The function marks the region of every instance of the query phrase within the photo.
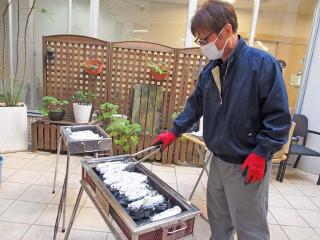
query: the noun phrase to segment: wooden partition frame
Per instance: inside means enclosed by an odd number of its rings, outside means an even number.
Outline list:
[[[178,49],[154,43],[134,41],[120,42],[109,42],[89,37],[76,35],[54,35],[43,37],[43,94],[70,100],[73,92],[80,89],[93,90],[97,94],[97,98],[94,104],[96,107],[100,104],[107,101],[119,105],[120,114],[131,116],[133,86],[136,84],[150,84],[163,86],[164,92],[162,110],[163,108],[161,129],[165,130],[172,127],[172,122],[171,115],[185,104],[187,98],[191,93],[195,86],[200,73],[207,60],[200,52],[199,48],[194,48]],[[194,165],[202,165],[202,160],[199,160],[193,143],[178,141],[168,149],[154,158],[167,164],[176,163],[186,163]],[[147,65],[150,60],[157,62],[162,61],[168,62],[170,66],[168,79],[163,82],[158,82],[151,79],[150,71]],[[91,58],[99,58],[105,63],[106,67],[102,73],[98,76],[91,76],[84,73],[82,69],[82,65],[85,60]],[[155,136],[148,134],[142,134],[138,146],[131,149],[131,153],[150,146],[152,140]],[[54,59],[50,61],[47,57],[47,47],[53,48],[54,52]],[[72,108],[70,103],[67,111],[67,115],[72,116]],[[119,148],[115,148],[114,154],[120,154],[124,152]]]

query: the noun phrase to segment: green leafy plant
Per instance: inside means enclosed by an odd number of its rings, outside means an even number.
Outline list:
[[[93,91],[79,90],[75,92],[72,97],[72,101],[81,105],[88,105],[92,104],[92,103],[96,97],[96,95]]]
[[[127,152],[131,146],[135,146],[138,142],[139,138],[139,134],[141,133],[141,129],[140,125],[136,123],[132,123],[131,121],[126,118],[118,117],[113,116],[117,115],[119,107],[118,106],[108,102],[107,102],[100,105],[100,109],[98,117],[98,121],[102,121],[106,125],[105,128],[106,132],[112,137],[115,144],[121,146]]]
[[[178,109],[178,111],[173,112],[171,116],[171,119],[174,120],[178,117],[178,116],[184,109],[184,107],[180,106]]]
[[[156,72],[160,74],[168,73],[169,71],[169,67],[168,63],[164,62],[154,63],[156,62],[150,61],[149,60],[148,66],[152,72],[153,71]]]
[[[114,143],[123,147],[124,151],[128,151],[129,150],[131,146],[135,146],[138,142],[139,138],[139,134],[141,133],[141,129],[140,125],[135,123],[131,123],[128,119],[120,118],[112,118],[112,120],[110,124],[105,129],[108,134],[114,139]]]
[[[17,79],[18,74],[19,62],[21,58],[19,48],[19,42],[21,38],[20,23],[20,11],[23,10],[20,6],[20,1],[16,1],[17,15],[17,31],[15,45],[16,50],[15,59],[15,64],[14,73],[12,78],[8,77],[6,73],[7,71],[5,64],[5,52],[7,41],[7,32],[8,32],[6,28],[7,24],[7,16],[10,6],[14,1],[8,1],[2,13],[2,27],[3,31],[2,36],[2,49],[1,53],[2,63],[0,71],[0,80],[2,87],[1,92],[2,100],[6,106],[18,106],[20,101],[24,98],[25,92],[25,87],[27,63],[27,35],[29,20],[33,11],[35,8],[36,0],[33,0],[31,6],[28,11],[24,26],[24,30],[23,41],[24,45],[23,66],[23,70],[22,79],[20,80]]]
[[[66,100],[60,100],[52,96],[44,96],[43,98],[43,102],[41,106],[38,109],[40,112],[44,117],[48,116],[48,113],[49,111],[54,112],[60,112],[64,111],[62,108],[63,106],[68,104],[69,102]]]
[[[25,84],[22,82],[18,82],[15,84],[14,85],[10,84],[10,81],[8,81],[5,86],[3,90],[3,92],[0,96],[0,102],[4,102],[4,106],[11,107],[20,105],[19,104],[19,102],[22,102],[25,91],[26,88],[22,86]]]
[[[97,119],[99,121],[110,122],[112,118],[112,116],[118,113],[118,106],[108,102],[104,103],[99,106],[99,115]]]

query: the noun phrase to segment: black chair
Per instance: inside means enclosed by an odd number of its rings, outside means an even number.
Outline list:
[[[320,157],[320,152],[318,152],[305,146],[307,139],[308,132],[309,133],[320,135],[320,133],[315,131],[308,130],[308,120],[306,116],[299,114],[294,114],[293,116],[293,120],[296,124],[296,127],[295,127],[289,152],[289,154],[298,155],[296,162],[295,162],[293,167],[296,168],[300,160],[301,156],[307,156]],[[302,144],[298,144],[299,137],[303,137],[303,141]],[[317,185],[320,185],[320,174],[317,183]]]

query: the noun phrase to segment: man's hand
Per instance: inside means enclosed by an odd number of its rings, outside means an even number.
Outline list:
[[[161,151],[163,151],[173,142],[178,138],[172,132],[168,131],[167,131],[163,133],[158,135],[154,141],[153,141],[152,145],[157,145],[162,144],[161,149]]]
[[[266,160],[260,156],[255,153],[250,153],[244,162],[242,166],[243,177],[244,175],[245,177],[245,183],[255,183],[259,182],[263,180],[265,174],[266,164]]]

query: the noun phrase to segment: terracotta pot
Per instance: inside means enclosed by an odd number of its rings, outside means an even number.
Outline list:
[[[151,73],[152,79],[159,81],[164,81],[169,77],[169,73],[161,73],[163,74],[153,71],[149,72]]]
[[[84,72],[90,75],[100,75],[105,67],[105,66],[101,60],[97,59],[89,59],[84,62]],[[94,65],[99,66],[95,69],[91,69],[90,67],[91,65]]]

